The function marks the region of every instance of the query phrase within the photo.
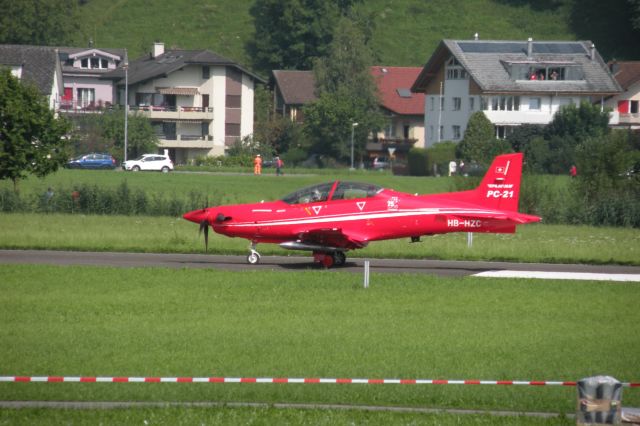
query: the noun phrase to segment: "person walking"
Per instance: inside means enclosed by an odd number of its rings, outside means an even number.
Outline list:
[[[572,165],[569,172],[571,177],[571,178],[575,178],[577,175],[577,169],[575,165]]]
[[[254,175],[261,175],[261,173],[262,161],[260,153],[259,155],[258,153],[254,159]]]
[[[282,175],[282,170],[281,170],[284,164],[283,160],[281,160],[279,156],[276,156],[275,161],[276,171],[276,175],[278,176]]]

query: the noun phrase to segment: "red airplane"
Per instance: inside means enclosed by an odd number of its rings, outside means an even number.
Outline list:
[[[413,243],[419,241],[421,236],[457,232],[514,233],[517,225],[540,221],[540,217],[517,213],[523,154],[517,153],[497,156],[478,187],[473,190],[427,195],[417,195],[399,192],[368,183],[337,181],[310,186],[297,191],[277,201],[203,208],[183,214],[185,219],[200,224],[200,230],[205,232],[205,245],[208,245],[208,231],[209,225],[217,233],[231,237],[241,237],[251,241],[250,253],[247,258],[248,263],[257,264],[261,256],[256,250],[257,243],[275,243],[286,249],[312,251],[315,261],[327,267],[344,265],[347,251],[362,248],[372,241],[402,238],[410,238]]]

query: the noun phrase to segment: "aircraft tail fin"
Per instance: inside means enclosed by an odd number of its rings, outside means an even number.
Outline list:
[[[485,206],[497,209],[509,211],[517,211],[521,180],[523,157],[523,153],[514,153],[496,156],[480,184],[475,190],[477,199]]]

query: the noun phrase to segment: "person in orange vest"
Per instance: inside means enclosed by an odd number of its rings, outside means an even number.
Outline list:
[[[260,154],[256,154],[258,155],[254,158],[254,175],[260,175],[261,173],[262,160]]]

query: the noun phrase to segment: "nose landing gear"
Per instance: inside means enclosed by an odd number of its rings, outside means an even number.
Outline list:
[[[252,243],[250,249],[250,253],[247,257],[247,262],[250,264],[255,265],[253,264],[258,264],[260,261],[261,256],[260,255],[256,250],[257,243]]]

